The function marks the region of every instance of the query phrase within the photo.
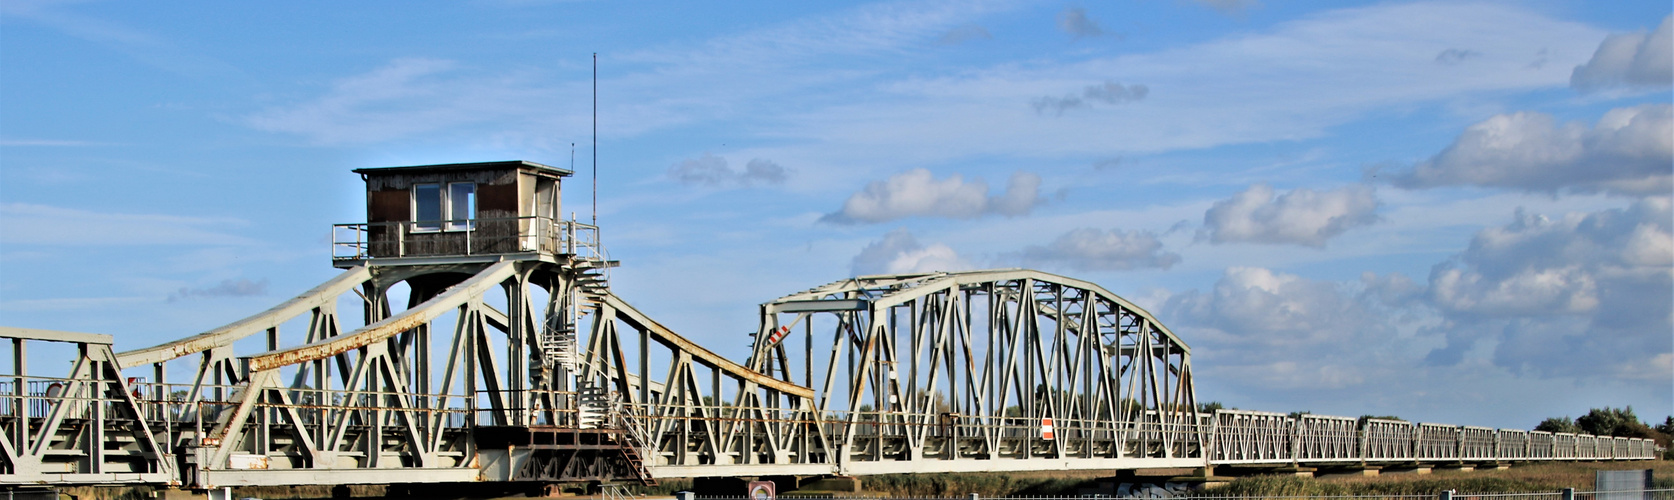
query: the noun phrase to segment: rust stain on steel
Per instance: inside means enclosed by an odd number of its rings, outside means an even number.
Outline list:
[[[622,318],[637,327],[644,329],[660,341],[674,348],[700,359],[722,371],[765,387],[795,396],[812,399],[814,393],[812,389],[774,378],[733,362],[706,349],[675,333],[671,330],[651,319],[612,293],[607,293],[604,297],[605,302],[615,309]]]
[[[515,271],[515,263],[507,261],[494,264],[467,280],[451,287],[446,291],[421,304],[402,313],[345,334],[313,343],[263,354],[250,359],[250,370],[265,370],[281,366],[322,359],[366,346],[378,341],[387,339],[399,333],[425,324],[444,313],[463,304],[513,275]]]
[[[270,309],[198,335],[151,347],[117,353],[118,364],[124,368],[167,361],[222,346],[227,346],[242,338],[278,326],[291,318],[334,300],[342,293],[371,279],[370,271],[365,266],[358,266],[342,273],[328,281]]]

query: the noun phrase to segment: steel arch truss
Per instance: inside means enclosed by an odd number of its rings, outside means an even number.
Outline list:
[[[678,374],[686,362],[675,360],[664,400],[683,405],[677,409],[653,405],[649,413],[677,424],[655,426],[660,457],[650,469],[658,476],[728,475],[710,464],[761,464],[747,469],[759,473],[815,473],[866,474],[911,472],[1032,470],[1078,468],[1202,467],[1207,427],[1198,423],[1188,347],[1146,312],[1094,284],[1034,271],[990,271],[865,277],[833,283],[764,304],[748,371],[796,386],[792,389],[747,388],[732,399],[737,408],[689,403],[697,396],[673,397],[699,378]],[[729,441],[737,432],[715,434],[704,415],[751,422],[774,447],[742,461],[723,452],[744,449]]]

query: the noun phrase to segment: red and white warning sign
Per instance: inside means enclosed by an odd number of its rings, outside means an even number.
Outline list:
[[[782,326],[770,332],[767,338],[767,345],[774,345],[778,343],[786,337],[790,331],[790,327],[788,326]]]
[[[1051,418],[1041,418],[1040,435],[1041,439],[1046,440],[1050,440],[1054,439],[1053,425]]]

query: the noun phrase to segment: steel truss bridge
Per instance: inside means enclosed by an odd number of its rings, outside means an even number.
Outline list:
[[[342,274],[270,309],[216,329],[143,349],[115,351],[112,336],[0,327],[12,348],[12,373],[0,376],[0,485],[165,485],[199,489],[239,485],[344,484],[647,482],[668,478],[1095,469],[1206,468],[1218,465],[1401,465],[1498,464],[1546,460],[1642,460],[1658,452],[1647,440],[1352,418],[1239,411],[1198,412],[1189,346],[1146,311],[1091,282],[1021,269],[860,277],[834,282],[762,304],[749,358],[736,363],[676,333],[609,291],[605,274],[615,263],[571,245],[568,252],[439,258],[338,258]],[[32,366],[57,368],[47,375],[31,373]]]

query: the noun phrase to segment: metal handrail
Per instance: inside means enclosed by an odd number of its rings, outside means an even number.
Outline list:
[[[420,254],[413,249],[414,244],[423,239],[449,239],[463,242],[461,251],[446,253],[450,255],[486,255],[535,252],[572,255],[587,260],[607,260],[608,256],[601,242],[597,226],[576,221],[539,216],[499,218],[457,219],[431,221],[399,221],[333,224],[332,253],[334,260],[357,260],[439,255],[435,253]]]

